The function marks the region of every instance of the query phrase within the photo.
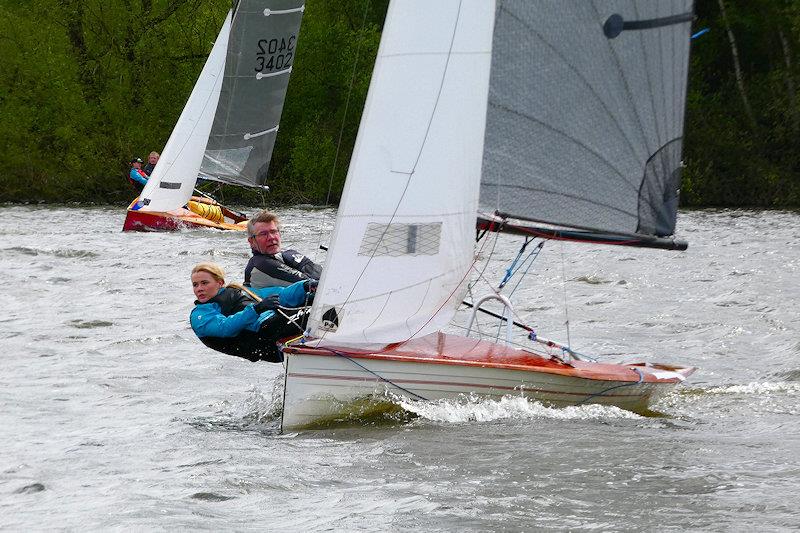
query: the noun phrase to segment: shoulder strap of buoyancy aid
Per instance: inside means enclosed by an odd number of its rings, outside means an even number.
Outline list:
[[[225,316],[229,316],[243,310],[246,306],[256,301],[248,294],[238,289],[230,287],[226,287],[218,294],[207,301],[217,303],[220,307],[220,312]]]

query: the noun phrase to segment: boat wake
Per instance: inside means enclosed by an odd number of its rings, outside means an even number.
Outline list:
[[[204,416],[198,416],[188,421],[193,427],[208,431],[228,430],[239,431],[253,431],[271,433],[276,433],[280,431],[280,421],[282,410],[283,376],[278,376],[271,382],[271,390],[255,387],[248,391],[248,396],[242,401],[233,403],[227,400],[220,403],[215,414]]]
[[[782,394],[795,395],[800,394],[800,383],[794,382],[751,382],[751,383],[739,385],[732,385],[713,387],[706,390],[706,394],[725,394],[748,395],[757,395],[761,396],[775,394]]]
[[[474,422],[486,422],[505,419],[548,419],[571,420],[606,419],[638,419],[643,417],[617,407],[592,404],[588,405],[561,407],[557,408],[547,406],[541,403],[518,396],[508,395],[497,400],[472,396],[465,396],[457,400],[441,400],[433,402],[410,401],[404,398],[396,398],[397,403],[405,410],[430,421],[451,423]]]

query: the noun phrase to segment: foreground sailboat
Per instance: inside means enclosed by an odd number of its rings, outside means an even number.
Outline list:
[[[536,348],[512,348],[510,332],[503,344],[443,333],[461,304],[475,261],[475,222],[480,202],[479,228],[550,238],[682,250],[686,245],[672,238],[676,218],[692,4],[690,0],[567,1],[503,0],[394,0],[389,8],[373,76],[325,268],[311,312],[306,340],[285,347],[286,367],[282,426],[286,430],[336,418],[340,410],[356,399],[389,392],[412,400],[435,400],[469,394],[496,397],[513,393],[555,405],[600,403],[643,412],[693,372],[691,367],[648,363],[624,364],[602,363],[580,356],[568,347],[530,335]],[[487,296],[504,302],[510,317],[512,304],[498,292]]]
[[[239,0],[229,12],[205,65],[152,174],[142,193],[128,208],[123,230],[170,230],[182,227],[209,227],[218,229],[245,230],[246,217],[221,205],[206,195],[193,196],[198,178],[228,184],[251,187],[264,187],[293,62],[305,0],[281,0],[279,10],[274,0]]]

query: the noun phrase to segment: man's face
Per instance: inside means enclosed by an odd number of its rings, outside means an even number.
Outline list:
[[[260,221],[254,225],[255,232],[248,239],[252,249],[264,254],[275,254],[280,251],[281,239],[279,230],[275,221],[265,223]]]
[[[157,162],[159,158],[159,156],[155,155],[150,155],[148,159],[148,161],[151,165],[155,165]]]

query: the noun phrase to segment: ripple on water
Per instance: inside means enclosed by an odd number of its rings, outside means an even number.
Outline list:
[[[69,249],[63,249],[49,250],[37,249],[26,247],[10,247],[3,250],[4,251],[28,256],[49,255],[60,258],[65,258],[69,259],[76,258],[93,258],[100,257],[98,253],[87,250]]]
[[[705,391],[709,394],[757,395],[760,396],[774,394],[785,394],[794,395],[800,393],[800,383],[786,382],[752,382],[747,384],[712,387]]]
[[[219,494],[211,492],[199,492],[191,495],[191,497],[194,499],[211,502],[220,502],[235,499],[235,496],[226,496]]]
[[[89,329],[109,327],[115,325],[111,322],[102,320],[86,320],[76,319],[68,322],[69,325],[75,328],[80,329]]]
[[[31,494],[44,491],[46,488],[44,484],[40,483],[33,483],[19,488],[14,491],[15,494]]]

